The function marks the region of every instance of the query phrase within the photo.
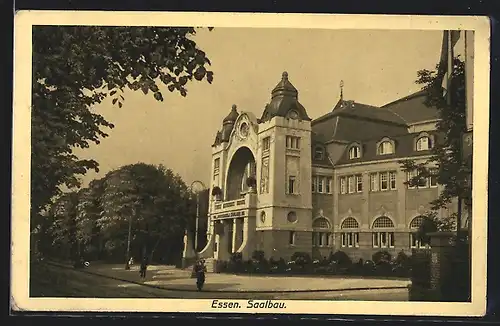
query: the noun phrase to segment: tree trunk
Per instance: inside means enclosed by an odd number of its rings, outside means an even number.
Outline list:
[[[153,247],[149,258],[150,262],[154,261],[153,260],[153,257],[154,253],[162,238],[160,236],[157,241]]]

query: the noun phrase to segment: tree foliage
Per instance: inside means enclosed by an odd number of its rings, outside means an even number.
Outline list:
[[[412,159],[400,160],[402,171],[414,173],[412,178],[405,183],[411,186],[418,186],[420,180],[429,177],[432,172],[428,167],[437,166],[436,178],[438,183],[444,187],[437,198],[430,202],[431,210],[426,215],[426,221],[432,221],[436,230],[451,230],[454,226],[453,218],[457,218],[455,213],[447,219],[439,219],[436,211],[448,207],[453,201],[459,197],[466,200],[471,198],[472,191],[467,182],[468,168],[462,158],[462,136],[466,129],[465,77],[465,63],[457,56],[453,62],[454,68],[451,77],[450,90],[451,100],[449,104],[443,93],[441,72],[443,68],[439,63],[434,71],[426,70],[418,71],[418,77],[416,83],[421,85],[426,94],[425,105],[437,108],[440,119],[436,126],[439,139],[433,146],[430,158],[424,162],[418,163]]]
[[[178,246],[182,239],[185,228],[191,223],[195,213],[191,194],[182,179],[170,170],[161,165],[157,166],[143,163],[138,163],[124,166],[108,173],[104,178],[92,181],[87,188],[60,196],[51,207],[50,213],[53,218],[48,238],[54,239],[52,244],[57,244],[58,248],[77,248],[73,255],[63,251],[64,258],[74,259],[76,254],[91,259],[115,259],[123,261],[125,255],[129,223],[131,223],[131,242],[132,256],[140,257],[144,252],[151,257],[159,245]]]
[[[114,104],[122,108],[125,89],[140,90],[145,94],[149,94],[159,101],[163,101],[163,94],[159,86],[164,84],[168,90],[186,96],[188,82],[195,80],[213,82],[213,72],[207,70],[210,60],[191,38],[196,32],[195,28],[183,27],[110,27],[88,26],[35,26],[33,30],[32,131],[31,204],[32,216],[37,215],[48,205],[53,197],[61,194],[60,185],[71,189],[80,185],[78,177],[91,169],[98,171],[98,163],[94,160],[79,159],[72,151],[74,147],[87,148],[90,143],[99,143],[99,139],[107,136],[106,128],[113,128],[113,124],[91,109],[107,98]]]

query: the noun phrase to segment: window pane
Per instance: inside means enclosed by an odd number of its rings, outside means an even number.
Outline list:
[[[356,188],[357,192],[362,192],[363,190],[363,184],[362,175],[357,175],[356,178],[356,184],[357,184]]]
[[[331,178],[326,178],[326,185],[325,183],[326,189],[326,193],[331,193]]]

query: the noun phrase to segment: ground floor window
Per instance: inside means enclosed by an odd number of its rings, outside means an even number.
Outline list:
[[[394,232],[374,232],[372,235],[373,243],[373,247],[376,248],[394,248]]]
[[[313,232],[312,236],[313,242],[313,246],[320,247],[325,247],[332,246],[333,244],[333,234],[328,232]]]
[[[417,233],[410,233],[410,247],[416,249],[417,249],[429,248],[429,246],[425,244],[421,243],[417,236]]]
[[[295,245],[296,241],[296,233],[294,231],[290,231],[289,234],[289,245]]]
[[[359,233],[357,232],[343,232],[345,233],[341,233],[341,247],[345,248],[346,247],[359,247]]]

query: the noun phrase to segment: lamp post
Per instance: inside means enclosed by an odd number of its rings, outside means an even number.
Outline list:
[[[194,245],[195,253],[199,252],[198,251],[198,240],[199,220],[199,208],[200,210],[199,203],[199,196],[200,192],[206,189],[204,183],[198,180],[196,180],[191,183],[190,188],[191,192],[195,191],[196,193],[196,209],[195,230]]]
[[[135,215],[135,208],[134,210],[133,208],[132,213],[129,217],[128,224],[129,222],[128,229],[127,246],[126,257],[125,270],[130,270],[130,263],[129,265],[130,257],[130,251],[131,239],[132,221],[132,216]]]

